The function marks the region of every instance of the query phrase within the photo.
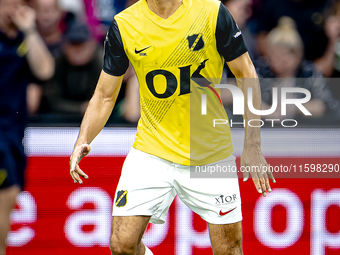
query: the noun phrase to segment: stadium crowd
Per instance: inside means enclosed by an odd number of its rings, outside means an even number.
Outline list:
[[[287,108],[287,116],[281,116],[279,102],[277,110],[269,116],[263,118],[298,118],[300,123],[333,125],[340,123],[340,73],[340,0],[221,0],[233,15],[242,31],[243,36],[260,78],[263,103],[263,109],[268,109],[272,104],[272,87],[301,87],[311,91],[311,99],[305,106],[313,116],[305,116],[295,107]],[[35,78],[27,87],[27,107],[31,123],[79,123],[95,88],[97,80],[102,69],[103,44],[107,30],[114,15],[135,2],[135,0],[27,0],[26,4],[36,12],[36,28],[56,62],[54,76],[46,82]],[[117,102],[109,123],[135,124],[139,118],[139,107],[138,82],[131,66],[127,73]],[[223,98],[227,112],[232,118],[232,97],[230,92],[223,90]],[[225,76],[229,84],[236,84],[226,64]]]

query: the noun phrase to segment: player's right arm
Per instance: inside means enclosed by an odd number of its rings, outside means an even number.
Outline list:
[[[90,101],[82,122],[79,135],[70,159],[70,173],[75,183],[77,182],[82,184],[82,180],[80,179],[79,175],[87,179],[89,177],[79,168],[78,164],[82,158],[90,152],[90,147],[89,145],[97,135],[98,135],[105,125],[113,109],[123,80],[123,76],[118,76],[120,77],[110,75],[102,71],[96,89],[92,98]]]
[[[107,121],[113,109],[122,83],[123,77],[129,65],[129,61],[126,55],[118,26],[115,20],[113,20],[106,37],[105,44],[105,50],[103,70],[101,74],[94,94],[85,113],[81,126],[79,135],[72,154],[70,158],[70,174],[75,183],[83,184],[80,176],[86,179],[89,177],[79,168],[79,161],[90,152],[90,144],[103,128]]]

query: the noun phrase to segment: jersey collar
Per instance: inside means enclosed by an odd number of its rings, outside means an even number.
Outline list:
[[[192,0],[184,0],[182,1],[182,5],[176,10],[174,14],[172,14],[169,18],[165,19],[164,19],[157,15],[149,9],[148,5],[146,0],[140,0],[141,5],[143,13],[151,20],[158,25],[164,26],[168,26],[170,25],[178,19],[182,17],[190,8],[192,2],[190,1]]]

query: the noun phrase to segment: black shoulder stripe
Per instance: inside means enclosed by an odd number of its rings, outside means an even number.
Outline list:
[[[129,66],[129,61],[124,49],[124,47],[122,39],[117,23],[114,18],[110,26],[105,39],[104,48],[104,61],[103,70],[107,73],[111,75],[118,76],[124,75]]]
[[[228,62],[233,60],[240,56],[246,52],[247,52],[247,48],[244,42],[243,38],[242,33],[232,16],[226,7],[220,2],[219,14],[218,12],[215,36],[216,34],[217,49],[221,56]]]

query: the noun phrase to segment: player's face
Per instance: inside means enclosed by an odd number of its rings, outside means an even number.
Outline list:
[[[22,0],[0,0],[0,22],[1,22],[3,26],[10,27],[14,27],[14,23],[13,22],[12,17],[19,6],[24,5],[24,1]]]
[[[297,54],[288,49],[287,47],[283,46],[274,46],[269,49],[268,55],[270,62],[270,66],[271,68],[277,76],[282,78],[286,76],[286,78],[295,76],[296,72],[301,61],[301,59],[300,54]]]

